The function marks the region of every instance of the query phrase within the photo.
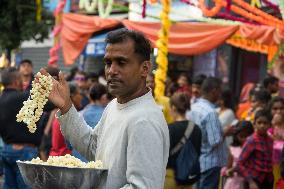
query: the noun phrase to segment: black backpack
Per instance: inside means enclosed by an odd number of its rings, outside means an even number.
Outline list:
[[[171,150],[170,155],[174,155],[178,153],[176,160],[174,169],[175,171],[175,178],[178,184],[186,185],[190,185],[194,183],[199,180],[200,176],[200,169],[199,156],[196,150],[191,141],[191,134],[195,126],[190,120],[189,122],[184,135],[178,144]]]

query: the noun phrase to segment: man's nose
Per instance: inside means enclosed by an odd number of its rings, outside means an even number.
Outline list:
[[[115,63],[112,63],[109,68],[108,71],[109,74],[117,74],[117,69],[118,71],[117,66]]]

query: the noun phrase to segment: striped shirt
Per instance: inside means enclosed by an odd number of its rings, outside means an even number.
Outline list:
[[[190,113],[188,118],[200,127],[202,134],[202,141],[200,161],[201,172],[204,172],[212,168],[217,167],[221,167],[226,165],[227,159],[227,148],[224,140],[223,139],[223,132],[221,124],[218,118],[218,114],[215,110],[214,105],[206,99],[200,98],[197,102],[192,105]]]

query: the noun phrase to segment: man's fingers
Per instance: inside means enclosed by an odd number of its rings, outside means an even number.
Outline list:
[[[63,72],[60,71],[59,74],[59,81],[61,84],[65,84],[66,81],[64,76]]]
[[[43,68],[41,68],[40,71],[41,74],[48,76],[49,75],[47,71]]]

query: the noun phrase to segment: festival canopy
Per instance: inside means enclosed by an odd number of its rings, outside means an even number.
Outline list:
[[[284,30],[271,26],[246,24],[236,25],[225,25],[202,22],[177,22],[171,24],[169,39],[169,52],[174,54],[183,55],[195,55],[207,52],[221,45],[226,42],[233,45],[246,48],[260,52],[269,54],[269,52],[274,53],[280,43],[284,38]],[[158,38],[158,32],[161,27],[161,23],[151,22],[141,22],[126,20],[108,19],[104,19],[97,16],[89,16],[70,13],[64,14],[62,19],[63,25],[61,32],[61,42],[65,63],[68,65],[73,64],[74,60],[78,57],[92,35],[96,32],[106,29],[110,29],[122,25],[129,29],[142,32],[151,42],[153,47],[156,47],[155,43]]]

